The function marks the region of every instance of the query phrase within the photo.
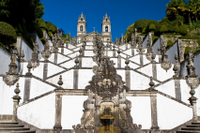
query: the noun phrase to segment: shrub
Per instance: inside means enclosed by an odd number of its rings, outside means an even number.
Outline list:
[[[197,42],[199,45],[200,47],[200,38]]]
[[[149,31],[154,31],[156,28],[154,24],[150,24],[149,29]]]
[[[40,18],[36,20],[40,28],[45,29],[47,32],[48,30],[46,24],[42,18]]]
[[[181,25],[179,30],[180,34],[185,35],[187,34],[187,27],[185,25]]]
[[[144,19],[140,19],[142,20],[137,20],[135,23],[134,27],[137,28],[141,28],[142,29],[147,27],[149,22],[153,20]]]
[[[52,38],[52,32],[49,31],[48,34],[49,37]]]
[[[46,39],[47,38],[43,37],[39,39],[42,41],[43,45],[45,44],[46,40]]]
[[[193,49],[192,48],[188,46],[185,48],[185,50],[184,55],[188,55],[189,51]]]
[[[168,40],[167,43],[167,49],[170,48],[173,44],[174,43],[170,40]]]
[[[161,33],[166,33],[168,30],[166,26],[165,25],[161,25],[160,32]]]
[[[5,22],[0,21],[0,42],[6,46],[10,46],[10,44],[16,43],[17,39],[17,35],[15,30],[12,25],[9,24]]]
[[[159,37],[154,35],[152,38],[153,45],[156,41],[157,41]]]
[[[53,33],[53,34],[57,32],[57,27],[55,25],[51,25],[48,30]]]
[[[175,27],[175,31],[176,33],[180,33],[179,26],[177,24]]]

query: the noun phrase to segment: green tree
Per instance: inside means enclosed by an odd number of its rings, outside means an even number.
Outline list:
[[[125,39],[126,37],[129,42],[131,39],[131,35],[134,34],[134,23],[128,27],[125,33]]]
[[[160,32],[161,33],[166,33],[168,30],[166,26],[165,25],[161,25]]]
[[[10,13],[7,9],[7,4],[6,6],[7,0],[1,0],[0,3],[0,17],[4,18],[8,18],[10,14]]]
[[[167,5],[166,11],[167,15],[167,18],[170,20],[175,20],[177,15],[183,16],[184,13],[186,9],[186,4],[184,0],[171,0]]]
[[[185,35],[187,34],[187,27],[185,25],[181,25],[180,28],[180,34]]]
[[[154,31],[156,28],[154,24],[150,24],[149,29],[149,31]]]

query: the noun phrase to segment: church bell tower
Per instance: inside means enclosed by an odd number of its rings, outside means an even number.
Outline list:
[[[111,32],[111,27],[110,16],[108,19],[107,12],[104,18],[103,16],[102,26],[101,24],[102,28],[102,32],[103,40],[104,42],[110,40],[108,41],[112,41]]]
[[[77,43],[80,43],[83,36],[84,37],[85,36],[87,32],[86,31],[86,25],[87,27],[85,16],[84,18],[83,12],[79,18],[78,17],[77,28]]]

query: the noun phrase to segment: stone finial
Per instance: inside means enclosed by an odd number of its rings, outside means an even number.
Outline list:
[[[79,60],[77,55],[76,58],[74,62],[75,62],[75,64],[74,68],[79,68]]]
[[[151,76],[150,78],[149,87],[150,85],[149,91],[155,90],[154,89],[155,85],[153,81],[153,78]]]
[[[120,57],[120,52],[121,54],[119,47],[117,53],[118,53],[118,57]]]
[[[32,60],[28,61],[28,66],[27,64],[28,72],[27,71],[26,75],[31,76],[32,75],[31,71],[32,65],[31,61]]]
[[[166,55],[164,55],[162,61],[161,62],[161,66],[165,71],[166,69],[166,71],[170,69],[172,65],[168,60],[168,56]]]
[[[16,49],[12,51],[11,58],[11,63],[9,65],[9,71],[5,74],[7,75],[3,76],[3,80],[6,84],[10,86],[15,84],[19,79],[19,75],[17,73],[17,66],[16,62],[17,54],[17,50]]]
[[[58,82],[57,82],[60,87],[62,87],[63,83],[62,79],[62,75],[60,75],[59,80]]]
[[[52,54],[49,48],[49,40],[47,40],[45,44],[45,47],[43,52],[41,52],[42,57],[45,59],[46,62],[48,59],[51,55]]]
[[[127,55],[126,58],[125,65],[126,63],[125,69],[127,70],[131,68],[128,66],[130,61],[129,62],[129,57]]]
[[[178,54],[176,52],[174,59],[175,59],[174,66],[173,70],[175,74],[173,77],[175,78],[179,77],[180,65],[179,61],[178,60]]]
[[[17,83],[16,88],[14,91],[16,95],[13,96],[13,99],[18,100],[18,104],[21,98],[19,95],[20,91],[19,87],[19,83]]]
[[[79,50],[80,56],[81,56],[83,52],[83,48],[80,48]]]

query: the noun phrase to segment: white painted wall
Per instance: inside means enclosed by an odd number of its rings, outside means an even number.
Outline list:
[[[3,80],[3,77],[0,77],[0,114],[3,115],[12,115],[13,113],[13,101],[12,97],[17,94],[14,93],[14,91],[16,88],[17,83],[19,83],[19,88],[21,92],[20,91],[19,95],[22,99],[21,98],[20,104],[23,100],[24,86],[24,78],[21,77],[18,82],[14,85],[9,87]]]
[[[87,96],[68,96],[64,95],[62,98],[62,115],[61,124],[63,129],[73,129],[72,126],[75,125],[79,124],[81,123],[81,119],[83,114],[83,102],[89,97]]]
[[[138,71],[144,73],[149,76],[151,77],[152,75],[152,64],[150,64],[137,70]]]
[[[139,96],[141,97],[127,97],[127,99],[131,101],[132,105],[131,111],[131,115],[133,119],[133,123],[139,125],[137,124],[141,124],[142,125],[142,129],[150,129],[151,127],[151,110],[150,103],[150,99],[149,95],[148,97]]]
[[[155,89],[165,94],[170,95],[170,96],[175,98],[176,94],[175,93],[175,85],[174,80],[171,80],[167,82],[162,84],[157,87],[155,87]]]
[[[79,69],[78,84],[78,88],[81,89],[85,89],[86,86],[89,85],[89,81],[93,80],[92,79],[92,77],[94,74],[92,70],[93,69]]]
[[[95,65],[97,65],[95,62],[94,63],[92,58],[84,58],[83,56],[82,61],[82,67],[90,67],[91,68]]]
[[[94,55],[93,51],[86,51],[85,49],[84,54],[84,56],[94,56]]]
[[[32,99],[33,98],[41,95],[54,90],[55,88],[56,90],[56,88],[52,86],[41,81],[34,78],[32,78],[31,81],[30,95],[30,99]]]
[[[157,79],[160,81],[164,81],[168,79],[173,77],[174,73],[173,68],[173,63],[170,69],[166,71],[167,70],[164,70],[161,66],[161,64],[156,64],[157,70]]]
[[[192,108],[189,107],[185,105],[179,103],[173,100],[163,96],[164,95],[157,94],[157,102],[158,120],[158,125],[160,129],[172,129],[192,119],[193,115],[192,114]]]
[[[48,95],[31,102],[30,102],[27,104],[23,105],[19,107],[18,108],[18,112],[17,110],[18,115],[18,119],[19,119],[25,122],[37,127],[41,129],[53,129],[53,127],[55,123],[55,94],[53,93]]]
[[[61,86],[65,89],[73,89],[73,70],[74,69],[70,70],[61,74],[62,76],[63,85]],[[55,76],[49,79],[47,79],[48,82],[58,85],[57,83],[59,80],[60,75],[56,75],[58,76]]]
[[[0,58],[1,56],[0,61],[1,62],[0,65],[1,70],[0,68],[0,74],[6,74],[6,71],[7,73],[9,69],[9,65],[11,61],[10,62],[11,55],[6,51],[2,48],[0,46]]]

